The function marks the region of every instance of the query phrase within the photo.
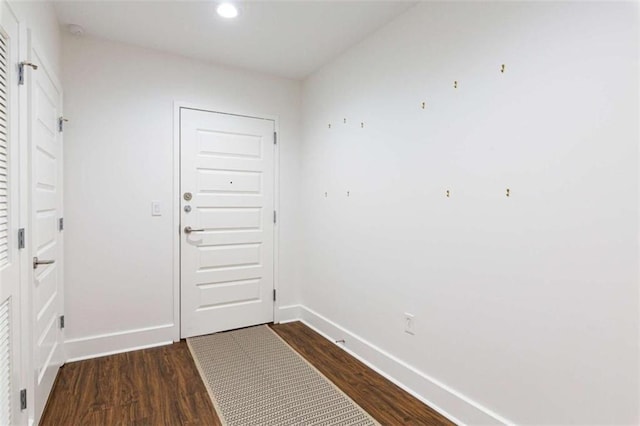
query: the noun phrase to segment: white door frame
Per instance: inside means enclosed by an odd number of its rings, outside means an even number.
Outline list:
[[[0,5],[5,18],[11,20],[12,29],[5,28],[10,42],[10,56],[7,62],[8,93],[9,133],[7,141],[9,153],[11,187],[16,188],[14,193],[8,196],[15,196],[10,205],[11,220],[8,225],[9,240],[13,247],[14,262],[17,269],[17,296],[14,307],[13,324],[14,337],[11,343],[17,347],[15,353],[20,355],[20,361],[12,366],[18,369],[12,372],[12,387],[32,391],[29,380],[33,357],[29,357],[30,333],[29,323],[30,307],[30,289],[28,283],[29,266],[27,248],[17,249],[17,229],[26,227],[29,213],[28,200],[30,187],[28,165],[27,130],[27,100],[26,85],[18,85],[16,64],[27,58],[27,29],[15,11],[13,4],[5,0],[1,0]],[[11,394],[13,408],[18,410],[12,413],[13,422],[19,425],[28,424],[29,409],[23,411],[18,408],[19,393]],[[15,355],[11,354],[11,362],[15,361]]]
[[[181,213],[180,208],[181,204],[180,181],[181,176],[180,163],[181,146],[180,135],[180,110],[184,108],[222,114],[269,120],[273,121],[275,131],[279,137],[279,115],[259,114],[216,107],[199,105],[186,102],[175,101],[174,106],[173,164],[173,194],[172,201],[173,223],[173,277],[174,295],[173,306],[174,310],[173,317],[174,328],[173,337],[176,342],[180,340],[181,319],[180,312],[181,285],[180,278],[181,257],[180,252],[180,240],[182,236],[180,224]],[[279,229],[280,219],[278,214],[278,219],[274,225],[274,289],[278,296],[273,306],[273,323],[279,323],[279,308],[280,304],[279,287]],[[280,170],[279,163],[280,141],[278,137],[274,153],[274,208],[279,213],[280,199]]]
[[[29,260],[31,248],[29,238],[25,238],[25,248],[21,254],[20,265],[21,307],[21,330],[22,336],[21,348],[23,359],[21,384],[27,389],[27,400],[33,402],[34,398],[33,379],[32,328],[31,304],[32,270]],[[20,206],[19,221],[19,227],[28,229],[31,209],[30,203],[31,185],[31,172],[29,168],[29,128],[27,84],[18,86],[19,118],[19,158],[19,178],[20,182],[19,197]],[[28,33],[26,25],[20,21],[19,26],[19,55],[20,61],[26,60],[28,56]],[[34,403],[29,404],[25,414],[28,424],[32,424],[34,417]],[[6,2],[10,8],[12,3]]]

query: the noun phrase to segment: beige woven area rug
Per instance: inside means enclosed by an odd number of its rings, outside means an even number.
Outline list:
[[[232,426],[271,425],[379,425],[376,421],[288,345],[266,325],[186,339],[188,345],[204,383],[223,424]]]

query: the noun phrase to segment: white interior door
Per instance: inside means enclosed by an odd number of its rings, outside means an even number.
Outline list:
[[[18,83],[17,79],[18,55],[18,22],[6,3],[0,4],[0,425],[25,424],[20,405],[20,386],[23,366],[21,356],[21,322],[20,255],[18,243],[19,215],[19,156]]]
[[[181,336],[187,337],[243,327],[273,321],[274,255],[274,121],[268,120],[182,108],[181,117]]]
[[[63,338],[60,320],[63,313],[62,234],[59,228],[59,220],[62,216],[62,134],[59,130],[58,123],[62,110],[62,94],[57,81],[46,61],[42,56],[39,48],[30,41],[29,61],[38,66],[37,71],[25,66],[29,95],[31,194],[31,215],[30,219],[31,251],[33,258],[33,278],[32,296],[34,375],[34,416],[37,424],[41,415],[59,368],[64,362]]]

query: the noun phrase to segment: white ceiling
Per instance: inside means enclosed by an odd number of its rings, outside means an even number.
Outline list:
[[[290,78],[302,79],[412,6],[415,2],[395,1],[245,1],[240,3],[240,16],[233,20],[225,20],[216,15],[217,1],[139,1],[67,1],[61,0],[54,3],[61,25],[74,24],[82,25],[88,35],[178,54],[211,62],[244,68]]]

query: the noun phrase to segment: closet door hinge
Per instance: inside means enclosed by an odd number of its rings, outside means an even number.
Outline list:
[[[69,121],[69,120],[63,117],[59,117],[58,122],[58,130],[61,134],[64,130],[64,123]]]
[[[25,230],[24,228],[20,228],[18,231],[18,248],[20,249],[24,249],[25,247]]]
[[[20,85],[24,85],[25,79],[25,66],[29,66],[30,67],[34,70],[38,70],[38,66],[32,63],[27,61],[24,61],[19,63],[18,68],[18,84]]]
[[[63,218],[59,218],[59,223],[58,225],[59,231],[63,231],[64,229],[64,220]]]
[[[273,222],[274,224],[277,223],[277,214],[275,210],[274,209],[273,216]]]
[[[62,315],[60,317],[60,328],[63,329],[65,328],[65,317],[66,316]]]
[[[278,144],[277,143],[277,132],[274,131],[274,145]]]
[[[276,301],[276,291],[274,288],[273,293],[273,301]]]
[[[27,408],[27,390],[25,389],[21,389],[20,392],[20,409],[22,410],[26,410]]]

